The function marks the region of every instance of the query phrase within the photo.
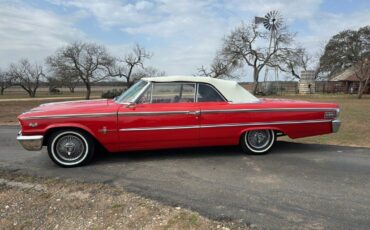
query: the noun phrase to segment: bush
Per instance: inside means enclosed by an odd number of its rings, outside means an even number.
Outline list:
[[[53,88],[49,90],[49,93],[52,94],[61,94],[61,91],[60,90],[56,88]]]
[[[102,93],[101,97],[103,98],[112,99],[120,95],[121,95],[124,90],[125,89],[111,89],[113,90],[109,90]]]

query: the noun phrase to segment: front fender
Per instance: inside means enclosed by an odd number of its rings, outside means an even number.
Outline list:
[[[58,128],[76,128],[81,129],[85,131],[95,138],[97,138],[95,133],[88,127],[82,124],[78,123],[68,122],[70,123],[61,123],[48,125],[43,131],[43,133],[47,134],[50,130]]]

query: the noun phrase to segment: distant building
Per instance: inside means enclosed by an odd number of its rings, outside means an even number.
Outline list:
[[[357,93],[359,88],[359,80],[356,76],[355,69],[352,67],[350,67],[345,70],[337,74],[332,76],[330,79],[330,81],[341,83],[341,87],[344,92],[352,94],[353,93]],[[367,93],[370,93],[370,84],[368,84],[367,89],[363,92]]]

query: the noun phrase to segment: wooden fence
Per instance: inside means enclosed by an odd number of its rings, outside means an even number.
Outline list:
[[[298,82],[294,81],[281,81],[277,82],[260,82],[257,89],[258,94],[270,95],[299,94],[298,86]],[[357,93],[358,87],[358,83],[354,82],[349,83],[345,82],[331,81],[315,81],[315,92],[318,93],[329,93],[327,94],[334,93]],[[252,92],[253,88],[253,83],[249,82],[240,83],[242,86],[251,92]],[[369,90],[365,92],[369,94]]]

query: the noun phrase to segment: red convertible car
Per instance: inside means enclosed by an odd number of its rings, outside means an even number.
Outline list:
[[[113,100],[102,99],[98,100],[63,102],[43,104],[25,113],[21,114],[18,118],[22,128],[17,138],[23,147],[28,150],[40,150],[43,146],[47,146],[49,156],[56,164],[66,167],[71,167],[86,164],[93,157],[96,146],[101,146],[111,152],[187,147],[233,145],[240,145],[244,151],[256,154],[266,153],[272,147],[278,136],[287,135],[291,138],[298,138],[331,133],[338,131],[340,124],[338,117],[340,111],[337,104],[275,99],[258,99],[251,94],[236,82],[204,77],[155,77],[144,78]]]

